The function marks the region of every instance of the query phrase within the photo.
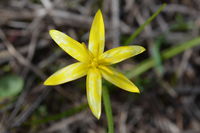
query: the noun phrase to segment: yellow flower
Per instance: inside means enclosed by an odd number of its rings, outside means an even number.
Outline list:
[[[56,30],[50,30],[50,35],[55,42],[66,52],[74,58],[80,62],[72,64],[61,69],[56,72],[47,79],[44,83],[44,85],[56,85],[65,83],[79,78],[87,75],[86,84],[87,98],[89,106],[91,110],[95,117],[99,119],[101,114],[101,106],[102,84],[102,77],[108,81],[112,83],[118,87],[127,91],[139,93],[139,89],[127,78],[122,74],[113,69],[110,65],[120,62],[126,59],[141,53],[146,49],[140,46],[123,46],[112,49],[104,52],[105,39],[105,32],[104,23],[101,11],[99,9],[94,18],[90,32],[89,39],[89,43],[88,50],[84,43],[80,43],[61,32]]]

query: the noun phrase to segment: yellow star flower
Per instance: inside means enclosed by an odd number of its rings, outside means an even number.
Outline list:
[[[56,30],[50,30],[50,35],[55,42],[66,52],[74,58],[80,62],[72,64],[61,69],[56,72],[47,79],[44,83],[44,85],[56,85],[65,83],[79,78],[87,75],[86,84],[87,98],[89,106],[91,110],[95,117],[99,119],[101,114],[101,106],[102,84],[102,77],[108,81],[112,83],[118,87],[127,91],[139,93],[139,89],[127,78],[122,74],[113,69],[110,65],[120,62],[126,59],[141,53],[146,49],[140,46],[123,46],[112,49],[104,52],[105,39],[105,31],[103,18],[102,14],[99,9],[94,18],[90,32],[89,39],[89,43],[88,50],[84,43],[80,43],[61,32]]]

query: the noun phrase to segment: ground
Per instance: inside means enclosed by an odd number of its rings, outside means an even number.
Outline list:
[[[88,43],[88,36],[93,17],[98,9],[101,9],[104,17],[106,28],[106,49],[110,49],[121,45],[127,45],[126,42],[130,35],[150,17],[163,3],[168,3],[164,9],[140,34],[135,40],[128,44],[136,44],[145,47],[146,51],[140,55],[125,61],[115,66],[120,71],[126,74],[139,88],[142,93],[136,94],[124,91],[104,81],[110,93],[116,133],[196,133],[200,132],[200,48],[199,34],[200,28],[200,0],[106,0],[38,0],[1,0],[0,3],[0,133],[7,133],[104,133],[107,129],[107,122],[104,108],[102,108],[102,115],[99,121],[94,117],[88,107],[85,88],[85,77],[59,86],[48,87],[43,85],[44,80],[57,70],[76,61],[60,49],[50,37],[48,31],[51,29],[56,29],[61,31],[81,42]],[[170,49],[174,49],[168,52],[168,59],[162,52]],[[143,62],[149,59],[153,60],[153,63],[149,62],[145,63]]]

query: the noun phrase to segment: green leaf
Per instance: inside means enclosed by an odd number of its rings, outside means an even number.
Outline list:
[[[22,78],[16,75],[10,75],[12,74],[8,75],[7,75],[0,78],[0,99],[9,98],[15,96],[20,93],[23,88],[24,82]]]

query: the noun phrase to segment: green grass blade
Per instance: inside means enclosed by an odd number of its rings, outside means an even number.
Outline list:
[[[151,17],[146,20],[144,24],[141,25],[130,37],[125,41],[124,45],[128,45],[132,43],[135,38],[142,32],[145,27],[146,26],[152,22],[152,19],[153,21],[156,17],[157,16],[158,16],[161,11],[165,8],[166,4],[163,4]]]
[[[163,51],[162,53],[161,51],[162,59],[165,60],[171,58],[180,53],[190,48],[194,47],[198,45],[200,45],[200,37],[198,37],[194,39],[178,45],[176,45],[173,47]],[[131,70],[127,72],[126,73],[127,77],[132,78],[140,75],[156,65],[156,63],[154,59],[153,58],[149,58],[138,65]]]
[[[151,50],[152,54],[152,58],[155,60],[156,64],[155,69],[158,75],[161,76],[162,76],[162,75],[164,71],[164,69],[162,63],[162,58],[160,52],[160,48],[164,41],[165,41],[162,36],[160,37],[159,37],[155,40]]]

